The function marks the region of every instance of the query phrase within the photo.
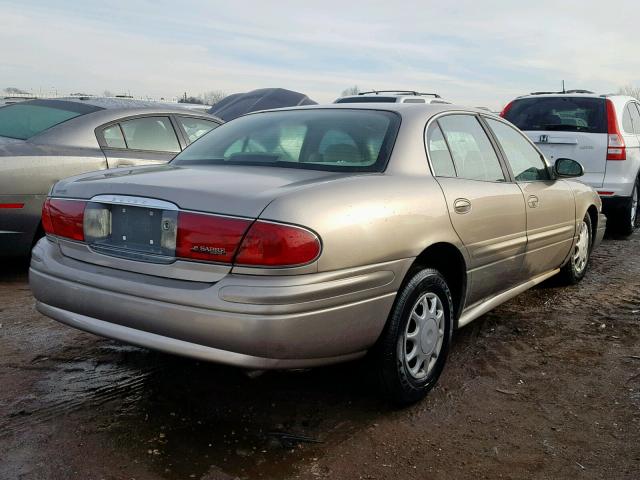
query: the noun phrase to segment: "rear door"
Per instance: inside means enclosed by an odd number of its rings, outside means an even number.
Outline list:
[[[508,164],[512,175],[523,194],[526,202],[527,242],[525,268],[530,275],[546,273],[558,267],[568,255],[572,247],[576,226],[575,200],[573,192],[568,182],[553,179],[542,156],[530,143],[524,135],[508,123],[491,118],[484,117],[500,146],[502,153]]]
[[[467,303],[472,304],[522,282],[525,275],[523,264],[526,245],[526,218],[524,198],[518,186],[510,181],[505,168],[501,163],[494,147],[476,115],[460,114],[450,114],[439,118],[429,126],[427,143],[433,172],[444,193],[453,227],[467,249],[470,257],[470,284]]]
[[[557,158],[570,158],[580,162],[585,170],[585,175],[580,180],[595,187],[602,187],[605,173],[607,146],[607,123],[605,98],[554,95],[550,96],[531,97],[515,100],[503,116],[526,134],[553,164]]]
[[[183,147],[170,116],[156,115],[124,119],[118,122],[111,123],[100,128],[97,132],[98,141],[107,159],[109,168],[140,165],[165,163],[171,160]]]

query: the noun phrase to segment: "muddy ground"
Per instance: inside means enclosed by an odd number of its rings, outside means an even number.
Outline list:
[[[178,358],[116,343],[68,328],[38,314],[29,290],[25,265],[2,265],[0,285],[0,479],[226,479],[230,478],[433,479],[531,478],[552,479],[639,479],[640,471],[640,233],[629,239],[608,238],[594,255],[589,273],[580,285],[566,288],[549,282],[518,297],[457,333],[450,359],[438,386],[423,403],[396,412],[377,398],[368,379],[366,361],[312,371],[269,373],[252,378],[237,370]]]

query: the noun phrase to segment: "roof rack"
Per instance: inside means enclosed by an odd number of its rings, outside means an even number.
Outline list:
[[[545,91],[535,92],[531,92],[530,95],[538,95],[559,94],[594,94],[594,92],[592,91],[581,89],[572,89],[570,90],[563,91],[557,92]]]
[[[420,92],[408,90],[371,90],[373,91],[359,92],[358,95],[376,94],[377,95],[383,93],[394,93],[402,95],[427,96],[432,96],[436,98],[441,98],[440,94],[432,93]]]

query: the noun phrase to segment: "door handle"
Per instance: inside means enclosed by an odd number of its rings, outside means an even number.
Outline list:
[[[454,209],[456,213],[461,214],[465,214],[470,212],[471,210],[471,201],[465,198],[459,198],[454,201]]]
[[[528,198],[527,202],[530,208],[534,208],[538,207],[539,199],[538,197],[534,195],[530,195]]]

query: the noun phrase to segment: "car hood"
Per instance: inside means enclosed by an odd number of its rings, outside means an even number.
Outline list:
[[[248,166],[191,166],[185,167],[166,165],[160,166],[122,168],[89,173],[62,180],[55,185],[52,192],[52,196],[85,199],[89,199],[96,195],[109,194],[137,196],[164,200],[172,202],[182,209],[256,218],[273,199],[292,191],[306,188],[319,183],[344,178],[345,174],[332,172],[287,168]]]

